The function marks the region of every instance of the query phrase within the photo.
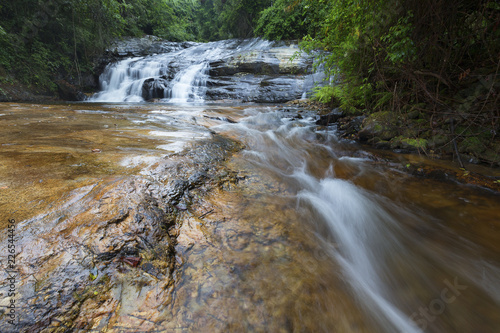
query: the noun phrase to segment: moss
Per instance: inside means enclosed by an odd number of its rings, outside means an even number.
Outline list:
[[[428,140],[424,139],[417,138],[415,139],[410,138],[406,138],[401,141],[403,146],[410,146],[407,148],[423,149],[425,150],[428,146]]]
[[[383,128],[382,125],[379,123],[375,123],[373,127],[373,131],[376,132],[380,132],[384,130],[384,126]]]
[[[368,140],[374,137],[378,137],[382,140],[390,140],[398,134],[398,119],[396,115],[388,111],[383,111],[381,112],[377,112],[370,115],[365,119],[363,121],[362,128],[359,135],[362,140]]]
[[[390,141],[391,147],[393,149],[400,148],[412,150],[425,150],[428,148],[429,144],[428,140],[419,138],[408,138],[403,136],[399,136],[394,138]]]
[[[468,153],[473,155],[476,156],[486,150],[486,148],[479,138],[475,137],[469,137],[465,139],[460,143],[459,148],[460,152]]]

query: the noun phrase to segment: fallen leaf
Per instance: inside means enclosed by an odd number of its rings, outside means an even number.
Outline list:
[[[133,267],[135,267],[141,262],[142,258],[140,257],[125,257],[121,260],[124,262],[129,265]]]

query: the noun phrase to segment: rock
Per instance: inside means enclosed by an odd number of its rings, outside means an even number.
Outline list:
[[[281,103],[300,98],[303,92],[303,84],[291,75],[287,76],[273,76],[265,75],[243,74],[244,75],[225,76],[210,79],[207,84],[209,88],[205,96],[207,100],[217,100],[228,99],[241,100],[244,102],[269,103]]]
[[[230,57],[210,62],[208,73],[210,77],[207,82],[207,88],[206,99],[211,100],[236,99],[246,102],[269,103],[280,103],[301,98],[304,91],[308,91],[319,78],[311,79],[308,74],[312,73],[312,61],[309,56],[295,57],[293,61],[289,60],[298,49],[294,46],[279,47],[255,51],[246,51]]]
[[[108,53],[116,57],[143,56],[154,54],[172,52],[180,50],[198,44],[194,42],[183,42],[181,43],[164,41],[160,38],[155,36],[147,35],[147,36],[139,38],[134,37],[117,40],[105,51]]]
[[[166,98],[169,85],[168,81],[163,78],[150,78],[145,80],[142,87],[142,96],[145,100],[160,99]]]
[[[375,148],[380,149],[390,149],[391,147],[391,143],[388,141],[380,140],[374,144]]]
[[[402,136],[398,136],[391,139],[391,149],[402,149],[405,151],[411,152],[418,151],[427,150],[429,145],[428,140],[420,138],[407,138]]]
[[[338,108],[336,108],[332,110],[332,112],[326,115],[322,115],[316,122],[316,125],[327,126],[330,124],[337,122],[340,118],[344,117],[344,113]]]
[[[387,112],[380,112],[374,113],[370,115],[365,119],[364,119],[360,130],[358,135],[360,140],[366,141],[372,138],[377,137],[381,140],[387,141],[398,135],[398,122],[397,115],[391,112],[385,111]]]
[[[358,117],[353,117],[347,118],[345,122],[340,126],[340,130],[342,134],[343,137],[350,138],[357,137],[358,134],[361,128],[363,121],[366,117],[367,116],[356,116]]]
[[[191,188],[197,192],[196,199],[188,205],[198,215],[208,210],[198,197],[218,185],[219,174],[227,173],[219,162],[227,159],[241,146],[234,141],[214,135],[212,139],[200,142],[191,149],[168,158],[154,166],[148,176],[112,176],[102,179],[97,183],[80,188],[68,194],[68,201],[54,206],[47,212],[34,217],[18,229],[16,261],[18,269],[16,277],[16,303],[24,305],[16,308],[16,315],[23,319],[16,325],[16,332],[101,330],[105,327],[116,329],[127,326],[137,312],[153,320],[148,321],[148,331],[156,325],[156,315],[173,304],[174,282],[184,273],[179,269],[183,262],[177,251],[178,237],[185,237],[180,231],[182,222],[190,219],[187,213],[177,211],[174,207],[174,202],[189,197]],[[12,326],[4,320],[0,322],[0,332],[10,332]],[[5,289],[9,281],[5,279],[0,282],[0,288]],[[144,327],[143,319],[134,327]],[[43,311],[38,307],[43,301]]]
[[[86,99],[86,95],[81,92],[76,86],[71,84],[64,80],[59,80],[56,82],[58,89],[58,91],[60,98],[66,101],[82,101]]]
[[[234,124],[235,123],[237,123],[238,122],[229,117],[218,117],[205,115],[202,117],[214,120],[221,121]]]

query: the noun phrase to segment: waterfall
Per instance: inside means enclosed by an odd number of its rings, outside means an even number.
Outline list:
[[[90,102],[134,102],[157,101],[169,103],[199,103],[209,100],[240,100],[246,102],[283,102],[304,97],[313,87],[313,82],[320,82],[317,76],[322,74],[312,73],[312,59],[309,55],[295,56],[299,49],[296,45],[279,44],[260,39],[251,39],[247,40],[230,40],[207,43],[193,43],[185,44],[179,43],[178,47],[165,48],[169,52],[125,59],[109,64],[100,77],[100,85],[101,91],[90,98]]]
[[[177,102],[181,103],[190,102],[199,102],[203,101],[206,89],[207,73],[207,63],[201,63],[188,67],[185,71],[181,72],[174,78],[171,93],[171,102]]]
[[[178,70],[169,66],[176,54],[138,58],[130,58],[108,66],[100,78],[100,84],[102,91],[96,94],[91,100],[98,102],[141,102],[152,99],[164,99],[165,101],[180,102],[194,102],[203,101],[206,82],[206,71],[208,66],[207,61],[192,65],[182,70]]]

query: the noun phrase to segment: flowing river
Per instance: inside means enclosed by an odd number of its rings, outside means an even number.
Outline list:
[[[47,105],[0,103],[0,219],[2,228],[1,332],[405,332],[500,332],[500,242],[499,195],[484,189],[409,175],[402,166],[409,164],[448,165],[416,156],[373,151],[337,138],[335,129],[316,126],[313,114],[288,105],[209,101],[210,66],[224,52],[218,49],[196,60],[187,60],[169,79],[160,77],[168,74],[150,68],[168,68],[173,53],[138,59],[125,59],[103,74],[104,89],[89,103]],[[8,265],[9,221],[15,218],[16,267]],[[310,77],[287,78],[302,96]],[[161,95],[142,88],[146,81],[161,85]],[[15,324],[8,323],[12,299],[15,304]],[[194,54],[206,51],[204,44],[187,49]],[[155,103],[134,103],[147,97],[161,99]],[[265,49],[270,45],[253,44],[252,48]],[[12,298],[7,293],[13,286],[17,295]],[[248,91],[240,93],[240,99],[250,98]],[[262,78],[237,82],[241,86]],[[115,98],[117,104],[98,102]],[[130,66],[143,68],[134,74]]]

